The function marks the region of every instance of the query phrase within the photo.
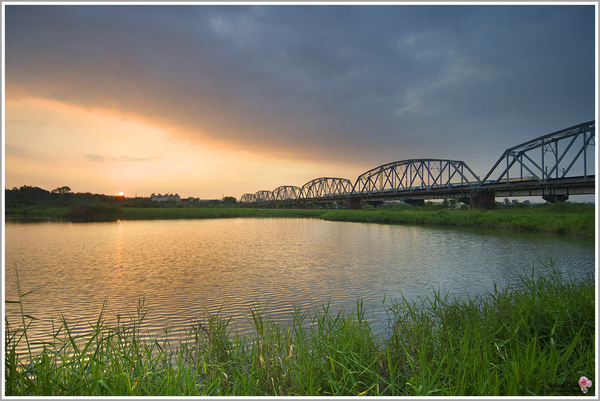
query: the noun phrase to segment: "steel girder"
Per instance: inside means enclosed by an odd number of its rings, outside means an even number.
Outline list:
[[[293,186],[281,186],[272,191],[273,195],[273,201],[283,201],[296,200],[300,198],[302,191],[301,187]]]
[[[551,179],[562,179],[572,177],[582,177],[586,180],[595,179],[594,160],[595,151],[589,158],[588,149],[595,146],[595,121],[591,121],[545,135],[507,149],[498,160],[482,181],[482,185],[489,184],[508,183],[520,181],[536,181],[541,184]],[[497,178],[490,178],[494,172],[498,172]],[[506,162],[504,166],[500,167],[502,162]]]
[[[412,159],[384,164],[366,172],[359,176],[353,188],[353,195],[367,195],[420,190],[429,191],[433,189],[446,188],[457,186],[476,187],[480,181],[474,172],[462,161],[438,159]]]
[[[303,200],[304,199],[326,198],[339,196],[350,195],[352,191],[352,184],[350,180],[342,178],[320,177],[322,178],[317,178],[310,181],[303,186],[301,192]]]
[[[243,195],[242,194],[241,201],[243,203],[254,203],[255,201],[255,195],[253,194],[248,193]]]
[[[254,202],[268,202],[273,201],[273,193],[272,191],[264,190],[259,190],[261,191],[257,191],[254,195]]]

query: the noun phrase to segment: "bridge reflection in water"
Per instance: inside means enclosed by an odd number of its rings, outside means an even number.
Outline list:
[[[496,197],[542,196],[548,202],[566,201],[570,195],[595,194],[595,121],[591,121],[542,136],[507,149],[482,179],[463,161],[439,159],[414,159],[392,162],[374,168],[360,175],[354,183],[344,178],[323,177],[314,179],[300,187],[294,186],[281,186],[272,191],[264,190],[242,196],[241,202],[248,204],[285,203],[303,206],[310,202],[318,203],[345,202],[349,208],[360,208],[361,202],[377,205],[389,200],[401,200],[414,205],[424,204],[425,200],[438,199],[455,199],[468,204],[470,209],[494,209]]]

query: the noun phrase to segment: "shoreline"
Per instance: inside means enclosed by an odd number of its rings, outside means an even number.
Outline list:
[[[187,208],[171,207],[153,207],[135,208],[131,207],[109,208],[102,208],[80,216],[74,215],[71,208],[58,206],[39,206],[23,210],[6,210],[5,222],[37,222],[42,221],[77,222],[107,222],[119,220],[156,220],[189,219],[246,218],[316,218],[328,221],[385,224],[416,225],[448,227],[465,227],[533,232],[542,232],[591,237],[595,235],[595,205],[571,204],[567,203],[543,205],[526,208],[512,208],[483,211],[477,210],[445,209],[433,207],[414,207],[406,206],[356,210],[340,209],[278,209],[225,207]]]

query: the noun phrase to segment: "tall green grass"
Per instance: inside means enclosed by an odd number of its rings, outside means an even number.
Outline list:
[[[353,311],[333,312],[327,304],[317,311],[293,310],[289,324],[276,324],[258,305],[252,309],[252,333],[242,336],[232,327],[231,319],[216,313],[191,322],[187,337],[174,339],[167,328],[161,336],[148,336],[143,325],[148,312],[142,302],[127,318],[106,316],[106,304],[95,321],[74,323],[62,318],[51,328],[52,335],[38,355],[16,351],[28,340],[27,331],[32,317],[22,312],[20,325],[14,326],[5,321],[5,394],[13,396],[108,396],[245,395],[249,396],[292,395],[468,396],[473,395],[496,396],[572,396],[581,395],[577,382],[582,375],[595,382],[595,289],[592,275],[576,278],[562,276],[549,265],[522,278],[522,285],[517,288],[496,288],[485,296],[459,300],[436,292],[420,303],[400,299],[388,308],[389,323],[383,334],[375,335],[361,301]],[[81,334],[81,324],[88,327],[88,334]],[[596,395],[594,386],[587,395]],[[21,293],[17,303],[27,295]]]
[[[151,219],[180,219],[213,218],[233,218],[242,217],[259,218],[263,217],[296,218],[317,218],[322,215],[325,211],[310,209],[267,209],[245,208],[193,208],[122,208],[121,213],[122,219],[130,220]]]
[[[334,221],[363,222],[393,224],[439,225],[458,226],[469,226],[489,228],[502,228],[529,231],[540,231],[591,236],[595,235],[595,209],[594,205],[558,204],[528,208],[487,210],[450,210],[446,209],[430,210],[423,208],[380,209],[360,210],[329,210],[320,217],[325,220]]]
[[[80,221],[114,221],[118,219],[127,220],[183,219],[245,218],[319,218],[326,210],[312,209],[273,209],[210,207],[153,207],[135,208],[96,203],[79,203],[68,207],[43,206],[20,210],[14,209],[7,211],[7,216],[11,218],[25,220],[45,217],[57,220]]]
[[[491,228],[502,228],[529,231],[540,231],[591,236],[595,235],[595,205],[590,205],[563,203],[524,208],[488,210],[454,210],[437,207],[385,207],[374,209],[357,210],[335,209],[282,209],[207,207],[152,207],[136,208],[97,204],[74,204],[70,208],[43,206],[20,210],[15,209],[7,210],[7,216],[12,218],[31,219],[46,217],[60,220],[95,221],[171,219],[242,218],[319,218],[330,221],[427,225],[468,226]]]

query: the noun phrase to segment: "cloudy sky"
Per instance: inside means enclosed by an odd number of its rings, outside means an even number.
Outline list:
[[[325,176],[355,179],[362,173],[384,163],[413,158],[459,159],[483,177],[505,149],[541,135],[595,119],[595,5],[224,5],[14,5],[5,6],[5,188],[35,185],[49,190],[66,185],[76,192],[148,196],[155,191],[212,199],[274,189],[283,184],[300,186],[314,178]]]

